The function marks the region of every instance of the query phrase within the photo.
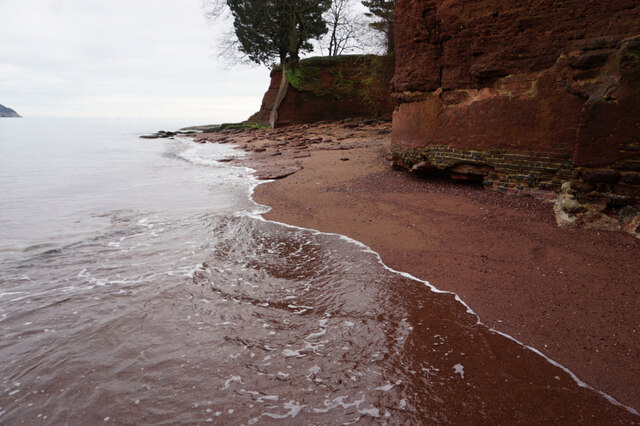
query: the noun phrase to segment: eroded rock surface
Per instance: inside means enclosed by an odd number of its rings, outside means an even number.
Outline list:
[[[390,81],[393,74],[393,58],[371,55],[349,55],[347,56],[312,58],[302,60],[295,71],[289,71],[288,86],[285,97],[279,107],[273,124],[270,121],[270,115],[279,90],[283,72],[279,67],[272,69],[269,89],[265,94],[259,111],[247,120],[248,122],[281,127],[288,124],[313,123],[326,120],[341,120],[347,118],[390,118],[394,107],[391,96]]]
[[[629,0],[593,3],[582,0],[523,2],[493,0],[480,2],[467,0],[437,1],[398,0],[396,35],[397,50],[396,71],[393,81],[394,97],[400,105],[394,115],[392,151],[395,163],[410,169],[448,174],[455,178],[481,178],[487,187],[503,192],[554,199],[564,182],[570,182],[575,199],[585,210],[609,216],[619,229],[626,226],[618,212],[625,207],[640,208],[640,27],[640,3]],[[563,212],[575,223],[594,223],[577,218],[579,208]]]

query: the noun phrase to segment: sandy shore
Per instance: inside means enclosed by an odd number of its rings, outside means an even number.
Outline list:
[[[262,178],[283,178],[258,187],[254,198],[259,202],[272,207],[266,218],[299,226],[343,234],[365,243],[379,253],[388,266],[428,281],[439,289],[455,292],[477,313],[485,324],[534,347],[571,370],[583,381],[640,411],[640,241],[625,233],[557,228],[550,203],[534,199],[507,196],[477,187],[418,177],[404,171],[393,170],[389,163],[390,123],[372,122],[343,122],[289,127],[283,129],[203,134],[200,141],[233,142],[253,154],[239,162],[257,169]]]

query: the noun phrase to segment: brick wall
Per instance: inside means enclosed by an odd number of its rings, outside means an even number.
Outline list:
[[[421,149],[392,146],[392,155],[396,163],[408,166],[414,171],[430,173],[443,173],[455,179],[465,179],[481,180],[485,187],[501,192],[516,195],[528,195],[547,200],[555,198],[563,183],[572,178],[573,169],[570,155],[526,151],[518,152],[506,149],[493,148],[484,151],[468,150],[458,150],[449,146],[439,145],[432,145]]]

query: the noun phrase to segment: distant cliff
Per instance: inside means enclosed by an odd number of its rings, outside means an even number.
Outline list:
[[[335,120],[354,117],[373,118],[390,118],[393,112],[394,104],[391,97],[390,82],[393,75],[394,61],[392,57],[369,55],[349,55],[347,56],[310,58],[300,61],[296,71],[287,71],[288,87],[272,123],[276,126],[298,123],[308,123],[326,120]],[[270,87],[264,96],[260,111],[249,118],[248,122],[270,125],[270,115],[280,87],[282,76],[282,69],[277,67],[272,70]]]
[[[0,104],[0,117],[21,117],[17,112],[10,108],[4,106]]]

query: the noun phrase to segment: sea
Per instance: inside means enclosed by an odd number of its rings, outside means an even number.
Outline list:
[[[270,208],[256,203],[251,196],[257,184],[251,170],[220,161],[245,154],[228,145],[196,144],[187,138],[140,140],[141,134],[195,124],[153,120],[24,118],[0,120],[0,424],[261,424],[444,423],[503,418],[517,395],[544,397],[553,388],[551,402],[535,411],[563,409],[574,397],[617,409],[611,401],[589,389],[567,370],[533,350],[483,326],[473,312],[454,294],[438,291],[428,283],[386,267],[376,252],[349,238],[267,221],[260,216]]]

